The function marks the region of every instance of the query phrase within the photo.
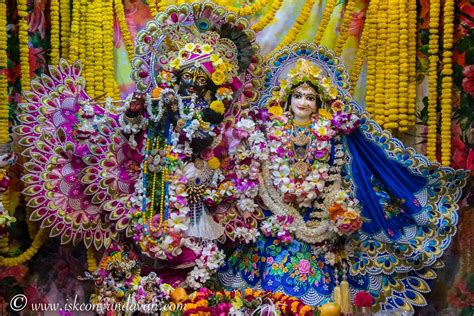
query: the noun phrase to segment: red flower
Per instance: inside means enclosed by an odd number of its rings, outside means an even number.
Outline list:
[[[463,70],[463,75],[464,77],[462,81],[462,87],[464,91],[465,92],[471,95],[471,97],[474,97],[474,65],[467,65]]]
[[[354,305],[357,307],[370,307],[374,304],[374,300],[370,293],[368,292],[363,292],[363,291],[357,293],[354,298]]]

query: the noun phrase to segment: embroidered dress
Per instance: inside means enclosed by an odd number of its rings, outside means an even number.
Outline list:
[[[360,290],[369,290],[382,310],[407,309],[426,304],[424,293],[430,292],[430,283],[436,276],[435,269],[443,267],[441,257],[456,232],[458,201],[466,181],[466,172],[441,166],[408,148],[377,125],[349,95],[348,74],[331,51],[308,44],[298,44],[277,53],[269,60],[266,75],[266,90],[260,103],[260,114],[248,116],[264,120],[257,125],[264,126],[265,117],[270,128],[255,130],[264,134],[270,158],[262,158],[259,194],[260,205],[266,212],[267,218],[260,223],[260,236],[255,243],[238,247],[229,258],[219,274],[220,281],[228,288],[254,287],[293,295],[312,305],[319,305],[337,298],[334,289],[347,280],[352,298]],[[285,131],[291,129],[289,125],[276,135],[271,129],[290,119],[277,108],[282,104],[274,101],[286,101],[293,85],[306,80],[316,87],[330,116],[331,151],[328,160],[328,176],[310,180],[317,184],[306,191],[298,183],[308,175],[293,175],[287,169],[287,162],[294,163],[295,159],[286,151]],[[308,159],[307,163],[324,172],[324,167]],[[262,145],[242,142],[242,146],[257,147]],[[309,194],[313,194],[309,208],[306,201]],[[279,80],[286,73],[288,80]],[[273,155],[280,152],[280,161]],[[335,190],[335,183],[339,183],[339,190]],[[328,116],[323,110],[319,115]],[[317,158],[314,151],[311,158]]]

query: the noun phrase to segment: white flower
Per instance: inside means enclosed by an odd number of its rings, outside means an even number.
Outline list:
[[[180,214],[175,213],[171,213],[169,218],[168,220],[169,226],[173,228],[175,232],[186,231],[188,228],[189,222],[189,218]]]
[[[242,119],[236,124],[237,128],[243,129],[244,130],[248,132],[253,132],[254,130],[255,124],[252,120],[248,119]]]
[[[242,199],[237,202],[237,207],[240,211],[245,212],[245,211],[250,212],[252,212],[257,206],[257,204],[255,204],[254,200],[250,199]]]

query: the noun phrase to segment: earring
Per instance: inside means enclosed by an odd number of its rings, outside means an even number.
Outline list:
[[[210,104],[212,100],[211,93],[211,92],[212,91],[208,90],[205,95],[204,98],[205,101]]]

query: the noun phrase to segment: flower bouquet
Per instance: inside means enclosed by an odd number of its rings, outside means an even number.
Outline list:
[[[361,291],[356,294],[354,298],[354,305],[359,309],[360,309],[363,315],[370,315],[371,313],[370,309],[375,302],[374,298],[372,296],[369,292]]]

